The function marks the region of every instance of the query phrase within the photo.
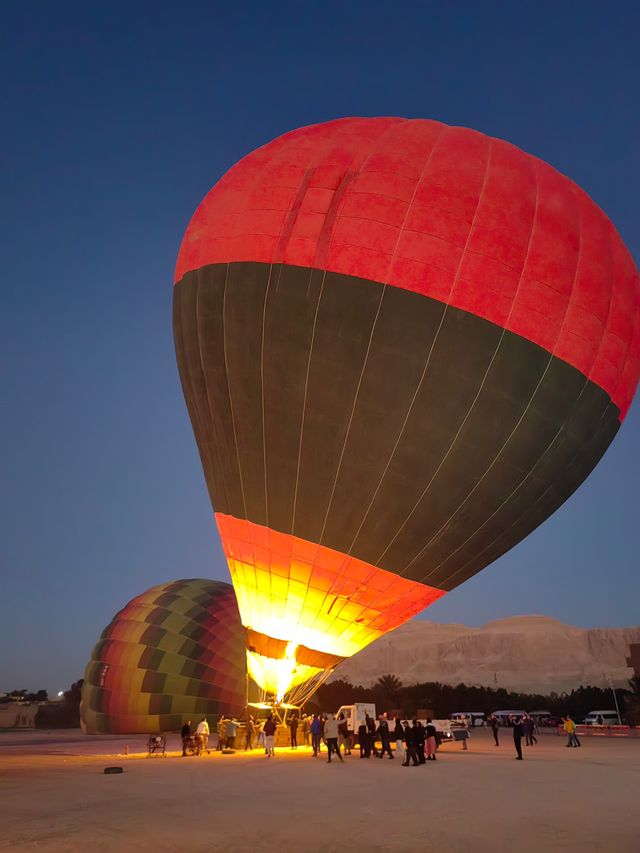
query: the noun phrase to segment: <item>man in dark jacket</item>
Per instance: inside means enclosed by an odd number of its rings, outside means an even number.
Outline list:
[[[490,720],[490,724],[495,743],[495,746],[499,746],[499,725],[498,720],[495,715],[491,715]]]
[[[378,728],[378,735],[381,741],[381,752],[377,755],[381,760],[386,752],[391,760],[394,758],[390,746],[390,734],[387,721],[384,717],[380,717],[380,720]]]
[[[406,748],[406,759],[403,763],[403,766],[408,767],[412,761],[413,766],[417,766],[419,763],[417,754],[416,753],[414,731],[407,720],[404,725],[404,735],[403,735]]]
[[[310,730],[312,742],[313,757],[317,757],[318,753],[320,752],[323,727],[320,719],[318,715],[314,715],[313,719],[310,725]]]
[[[375,744],[376,734],[376,724],[374,719],[367,714],[365,716],[365,720],[369,737],[369,746],[375,758],[379,755]]]
[[[521,717],[512,717],[514,745],[517,753],[516,760],[522,760],[523,756],[522,755],[521,742],[524,732],[523,721]]]
[[[358,736],[360,752],[360,758],[370,758],[371,753],[370,744],[370,740],[366,721],[360,724],[358,731]]]
[[[187,744],[191,736],[191,721],[187,721],[182,727],[181,732],[182,743],[183,747],[183,751],[182,756],[184,757],[187,755],[186,750]]]
[[[298,719],[295,714],[290,717],[288,724],[290,731],[291,749],[297,749],[297,741]]]

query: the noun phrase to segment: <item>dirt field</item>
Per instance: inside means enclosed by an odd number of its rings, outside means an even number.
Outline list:
[[[85,737],[80,733],[0,733],[0,849],[62,851],[276,851],[310,853],[341,851],[515,851],[639,851],[640,847],[640,740],[584,738],[582,749],[565,749],[564,739],[552,734],[541,735],[539,745],[526,749],[524,762],[515,761],[512,741],[505,730],[500,748],[494,748],[488,732],[474,731],[467,753],[458,744],[443,747],[436,763],[404,769],[399,761],[347,758],[343,765],[312,758],[309,750],[280,750],[272,761],[260,753],[181,758],[175,751],[168,759],[115,755],[128,745],[130,754],[144,747],[144,738]],[[122,775],[102,775],[104,766],[115,763],[125,767]],[[175,735],[170,746],[178,747]]]

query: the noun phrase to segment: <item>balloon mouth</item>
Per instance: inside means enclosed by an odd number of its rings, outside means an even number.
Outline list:
[[[293,642],[287,642],[283,658],[268,657],[247,649],[247,669],[249,674],[259,687],[267,693],[274,695],[277,702],[282,702],[286,694],[296,687],[314,678],[323,672],[322,668],[316,667],[301,663],[296,659],[297,644]]]

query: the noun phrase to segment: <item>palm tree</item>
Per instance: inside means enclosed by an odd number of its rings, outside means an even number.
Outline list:
[[[374,688],[386,699],[390,701],[396,700],[400,691],[402,688],[402,683],[396,676],[389,674],[378,677]]]

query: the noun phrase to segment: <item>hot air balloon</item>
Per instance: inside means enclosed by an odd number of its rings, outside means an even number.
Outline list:
[[[158,585],[133,599],[119,612],[104,630],[87,666],[82,690],[81,723],[87,733],[156,733],[179,730],[183,722],[198,715],[239,714],[245,709],[246,699],[245,633],[240,621],[235,595],[230,584],[207,580],[189,579]]]
[[[435,121],[394,118],[348,118],[295,130],[254,151],[229,170],[207,195],[190,222],[179,253],[174,287],[174,335],[181,381],[246,633],[249,673],[264,690],[294,700],[308,694],[339,663],[465,581],[528,535],[570,496],[600,460],[628,411],[640,373],[640,286],[635,265],[610,220],[577,185],[540,160],[503,141]]]

